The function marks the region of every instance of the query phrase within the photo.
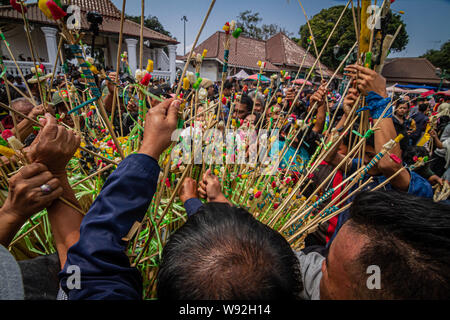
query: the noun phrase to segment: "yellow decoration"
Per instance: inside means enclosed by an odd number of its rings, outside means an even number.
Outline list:
[[[188,78],[186,76],[183,80],[183,88],[184,90],[188,90],[190,86],[190,82]]]
[[[147,70],[146,68],[147,72],[152,73],[154,70],[154,63],[153,61],[149,59],[148,61]]]
[[[0,154],[3,154],[1,155],[8,157],[6,158],[10,158],[14,156],[15,155],[15,151],[13,149],[3,146],[0,145]]]
[[[47,18],[53,20],[53,16],[46,3],[47,3],[48,0],[39,0],[38,4],[39,8],[44,14]]]

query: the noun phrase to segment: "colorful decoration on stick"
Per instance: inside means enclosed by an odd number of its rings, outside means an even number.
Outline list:
[[[14,9],[20,13],[22,13],[22,6],[23,8],[23,13],[27,13],[27,9],[28,10],[24,2],[22,1],[14,0],[10,0],[10,4],[13,8]]]
[[[61,4],[60,1],[46,0],[39,0],[38,4],[39,8],[44,14],[48,19],[52,19],[56,21],[61,19],[67,15],[67,13],[61,8]]]

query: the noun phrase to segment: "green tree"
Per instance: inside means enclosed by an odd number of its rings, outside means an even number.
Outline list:
[[[450,71],[450,40],[447,41],[447,42],[443,44],[440,50],[429,50],[421,57],[426,58],[435,66],[444,70]]]
[[[149,15],[144,21],[144,26],[150,29],[170,37],[172,37],[171,33],[164,28],[164,27],[156,16]],[[141,22],[141,17],[139,16],[130,16],[126,16],[127,19],[135,22],[140,24]]]
[[[240,27],[243,31],[241,35],[260,40],[266,40],[278,33],[282,32],[289,36],[292,34],[284,28],[280,27],[275,24],[263,24],[259,26],[263,19],[260,16],[259,12],[254,13],[250,10],[247,10],[240,13],[237,17],[237,27]]]
[[[348,53],[356,40],[356,36],[352,12],[350,9],[347,9],[342,19],[331,38],[320,61],[329,67],[334,69],[338,67],[341,62],[336,58]],[[310,21],[311,27],[319,53],[325,43],[345,6],[336,6],[326,9],[324,9],[313,17]],[[404,25],[403,26],[391,49],[392,52],[398,52],[405,49],[409,41],[409,37],[406,30],[406,25],[402,20],[400,15],[389,13],[390,23],[387,28],[387,34],[394,34],[400,24]],[[308,26],[306,24],[300,27],[299,33],[301,38],[300,43],[303,47],[307,48],[307,41],[310,35]],[[334,54],[334,48],[337,44],[341,47],[337,57]],[[312,48],[310,53],[316,53]]]

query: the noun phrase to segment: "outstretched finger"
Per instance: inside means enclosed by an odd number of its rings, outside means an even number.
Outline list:
[[[172,126],[176,126],[176,125],[178,122],[178,114],[180,107],[181,103],[179,100],[175,100],[173,101],[172,101],[167,111],[167,118],[169,122]]]

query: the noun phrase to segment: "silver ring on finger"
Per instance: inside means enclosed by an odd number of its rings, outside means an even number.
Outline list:
[[[46,195],[51,193],[52,192],[52,188],[51,186],[47,184],[43,184],[40,188],[42,192],[42,193],[46,194]]]

